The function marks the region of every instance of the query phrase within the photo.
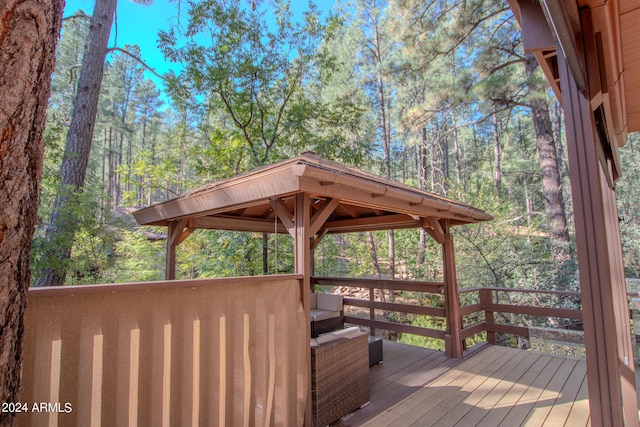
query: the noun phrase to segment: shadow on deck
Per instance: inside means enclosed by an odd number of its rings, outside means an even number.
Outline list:
[[[587,426],[589,419],[586,366],[583,361],[496,346],[484,346],[472,349],[461,360],[446,358],[442,352],[420,348],[384,340],[384,363],[370,368],[371,403],[332,425],[337,427],[358,426],[421,426],[438,425],[442,426],[497,425],[512,426],[520,425]]]

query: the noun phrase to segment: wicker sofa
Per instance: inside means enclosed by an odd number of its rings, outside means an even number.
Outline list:
[[[312,387],[313,425],[317,427],[325,426],[338,420],[345,415],[363,406],[369,402],[369,368],[368,339],[367,334],[355,327],[326,334],[311,341]]]
[[[310,314],[311,320],[311,337],[315,338],[324,333],[344,328],[344,321],[343,300],[341,295],[318,293],[313,292],[311,295],[310,306],[311,310]]]

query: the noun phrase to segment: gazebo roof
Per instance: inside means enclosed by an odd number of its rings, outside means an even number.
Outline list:
[[[304,152],[298,157],[253,170],[237,176],[205,185],[176,198],[141,209],[132,213],[139,224],[165,226],[176,220],[188,220],[188,228],[198,228],[264,232],[287,232],[286,222],[291,219],[295,195],[299,193],[308,193],[313,203],[311,213],[322,220],[316,232],[329,233],[423,227],[438,232],[438,220],[447,219],[453,225],[473,223],[492,220],[492,216],[472,206],[421,190],[319,157],[314,152]],[[284,225],[274,219],[276,213]]]

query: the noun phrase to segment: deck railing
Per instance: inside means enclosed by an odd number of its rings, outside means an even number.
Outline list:
[[[25,328],[22,401],[29,405],[18,418],[20,425],[129,425],[152,426],[177,425],[299,425],[304,418],[307,390],[304,377],[298,374],[307,371],[308,338],[306,321],[301,302],[301,276],[289,275],[108,285],[29,289]]]
[[[341,287],[367,289],[368,299],[344,297],[345,313],[345,322],[370,328],[374,334],[376,329],[412,334],[444,340],[447,332],[442,330],[380,320],[375,314],[375,310],[405,314],[427,315],[443,319],[442,324],[446,318],[444,306],[444,284],[439,282],[338,278],[317,277],[313,279],[313,284]],[[460,300],[466,302],[459,307],[462,324],[461,338],[465,340],[486,331],[486,341],[496,344],[496,333],[508,334],[526,337],[530,336],[530,328],[499,320],[507,315],[531,316],[556,319],[556,324],[565,324],[582,320],[582,311],[574,308],[557,308],[558,303],[578,304],[580,292],[496,288],[492,287],[459,290]],[[375,301],[376,292],[385,290],[419,292],[428,295],[441,295],[443,307],[428,307],[415,304]],[[368,317],[349,315],[349,308],[368,308]],[[519,305],[509,301],[519,295]]]
[[[525,289],[488,287],[459,290],[461,300],[470,295],[472,299],[477,298],[478,302],[468,304],[460,306],[460,314],[463,319],[469,319],[480,313],[474,320],[466,321],[461,334],[463,340],[471,337],[481,332],[486,332],[486,341],[492,344],[496,344],[496,332],[524,337],[529,337],[530,331],[529,327],[516,325],[504,322],[497,322],[498,314],[551,318],[557,319],[556,324],[568,324],[567,320],[582,322],[582,311],[574,308],[556,308],[557,305],[569,301],[575,305],[581,296],[579,292],[545,290],[533,290]],[[520,296],[518,304],[514,304],[511,300],[516,295]],[[546,305],[555,305],[554,307],[544,306],[543,300],[547,300]],[[501,296],[508,300],[502,303]]]
[[[345,322],[370,328],[371,334],[375,335],[376,329],[405,333],[445,340],[446,331],[442,330],[421,327],[383,320],[376,316],[376,310],[406,314],[426,315],[445,318],[445,308],[375,300],[376,291],[404,291],[441,295],[444,291],[444,284],[439,282],[395,280],[361,279],[343,278],[314,277],[311,282],[317,285],[322,285],[364,289],[368,289],[368,300],[350,297],[342,298],[345,306]],[[368,311],[368,317],[357,316],[350,314],[349,307],[358,308],[363,308]]]

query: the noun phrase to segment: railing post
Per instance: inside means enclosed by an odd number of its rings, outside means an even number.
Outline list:
[[[480,289],[480,302],[482,303],[485,314],[485,323],[494,323],[495,319],[493,309],[493,293],[492,289]],[[486,332],[486,339],[488,343],[493,345],[496,344],[496,339],[495,332],[490,331],[485,328]]]
[[[369,299],[372,304],[372,306],[375,301],[375,290],[374,286],[370,283],[369,292]],[[375,309],[372,307],[370,307],[369,312],[369,317],[371,322],[375,321]],[[376,334],[376,330],[372,325],[370,328],[370,336],[375,336]]]

